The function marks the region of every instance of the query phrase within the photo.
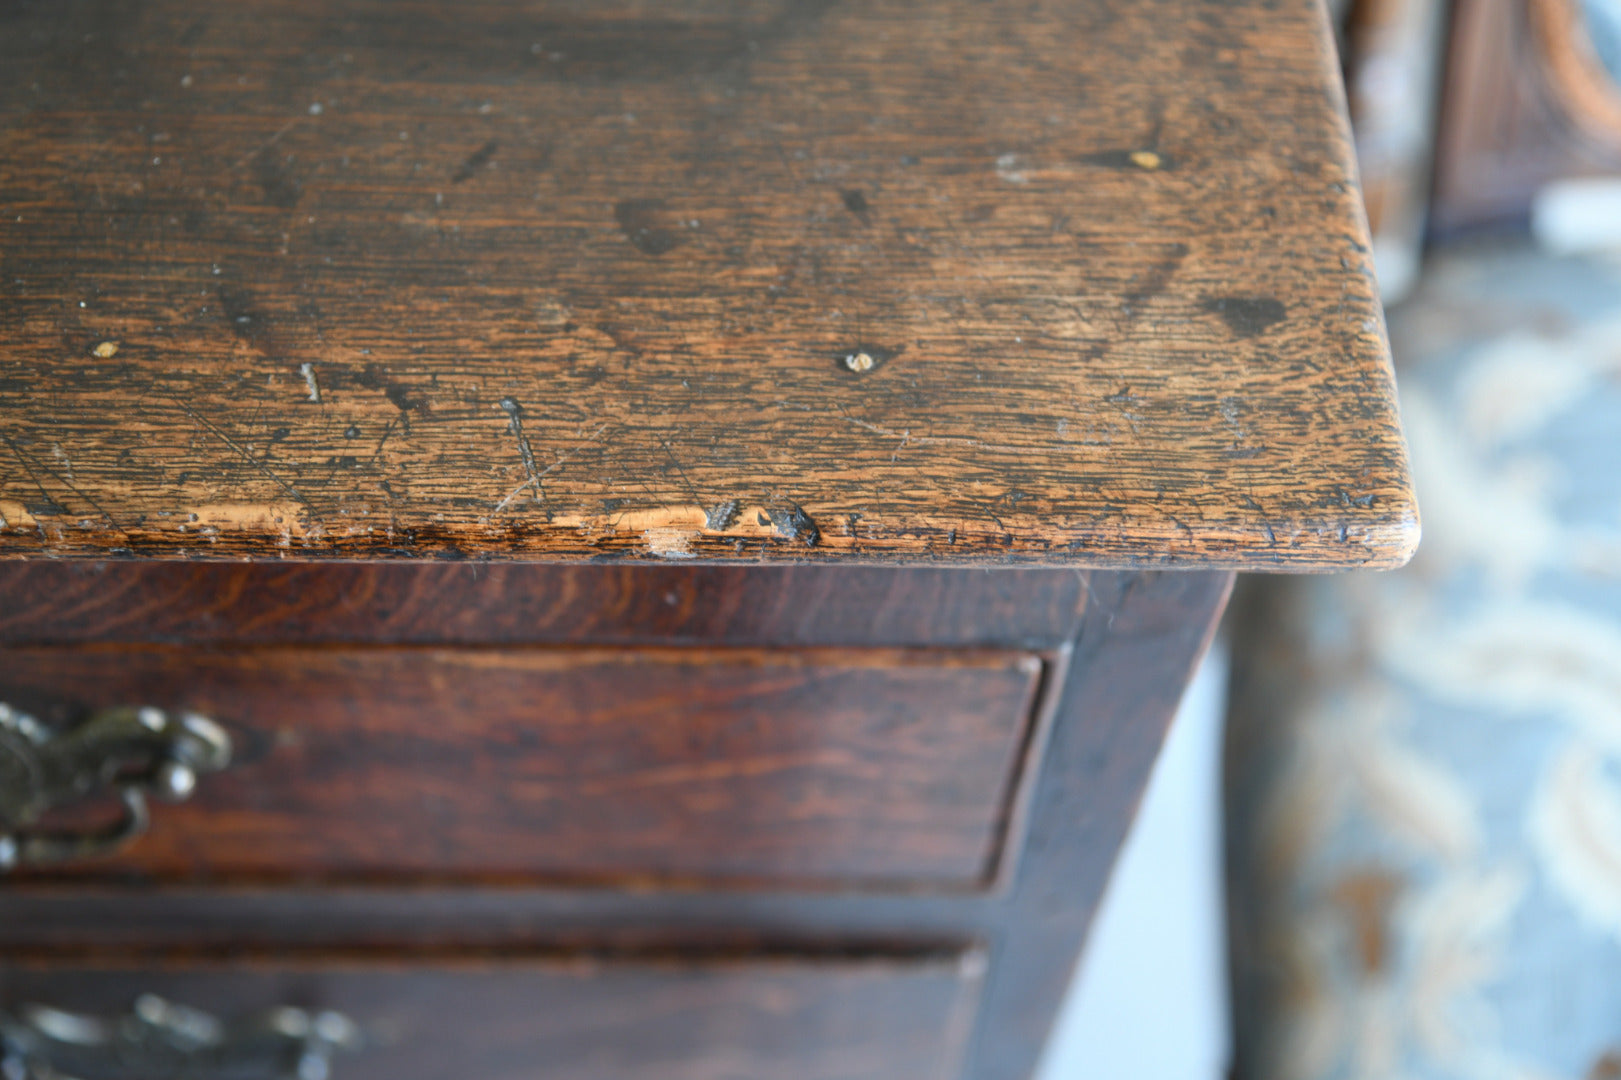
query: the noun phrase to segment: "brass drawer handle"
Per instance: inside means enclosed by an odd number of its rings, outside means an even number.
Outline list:
[[[109,1018],[72,1013],[41,1005],[26,1005],[14,1011],[0,1011],[0,1076],[7,1080],[72,1080],[76,1076],[149,1080],[327,1080],[336,1051],[358,1049],[363,1042],[358,1027],[341,1013],[282,1007],[228,1023],[202,1011],[179,1005],[152,994],[143,994],[128,1015]]]
[[[0,873],[20,865],[54,863],[112,852],[142,834],[148,825],[147,794],[169,801],[183,801],[192,791],[199,775],[218,771],[230,763],[231,739],[213,720],[191,712],[170,713],[151,707],[119,707],[99,711],[72,728],[58,731],[0,702]],[[122,802],[122,818],[104,828],[78,832],[28,831],[47,811],[89,798],[111,788]]]

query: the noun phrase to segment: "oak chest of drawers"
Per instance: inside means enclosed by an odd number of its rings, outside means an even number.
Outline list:
[[[0,419],[0,855],[0,1035],[13,1070],[104,1076],[1016,1080],[1031,1071],[1169,717],[1239,569],[1322,570],[1403,562],[1418,530],[1326,27],[1313,4],[688,2],[103,4],[74,0],[0,12]]]

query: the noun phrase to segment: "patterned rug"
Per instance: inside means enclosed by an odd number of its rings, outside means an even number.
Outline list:
[[[1549,259],[1518,249],[1460,251],[1433,262],[1414,297],[1391,315],[1391,332],[1424,523],[1424,540],[1414,563],[1398,573],[1247,581],[1233,611],[1235,665],[1226,757],[1227,861],[1238,1063],[1241,1080],[1421,1079],[1562,1080],[1621,1078],[1621,266]]]

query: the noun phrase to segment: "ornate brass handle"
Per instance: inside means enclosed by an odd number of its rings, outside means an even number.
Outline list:
[[[147,795],[180,802],[191,793],[199,775],[220,770],[230,762],[231,742],[226,732],[212,720],[192,712],[170,713],[151,707],[122,707],[99,711],[72,728],[58,731],[0,702],[0,873],[24,864],[47,864],[112,852],[144,832],[148,824]],[[102,829],[76,832],[29,831],[47,811],[112,789],[122,803],[122,818]]]
[[[0,1011],[0,1076],[7,1080],[244,1080],[327,1080],[336,1051],[358,1049],[363,1042],[357,1025],[340,1013],[283,1007],[228,1023],[209,1014],[148,994],[139,997],[129,1015],[111,1018],[83,1015],[32,1004],[13,1011]]]

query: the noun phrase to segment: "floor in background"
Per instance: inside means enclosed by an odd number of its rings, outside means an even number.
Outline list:
[[[1220,879],[1220,751],[1227,664],[1225,652],[1218,644],[1205,659],[1180,708],[1095,922],[1087,951],[1065,1003],[1037,1080],[1216,1080],[1226,1074],[1229,1048],[1226,965]]]

